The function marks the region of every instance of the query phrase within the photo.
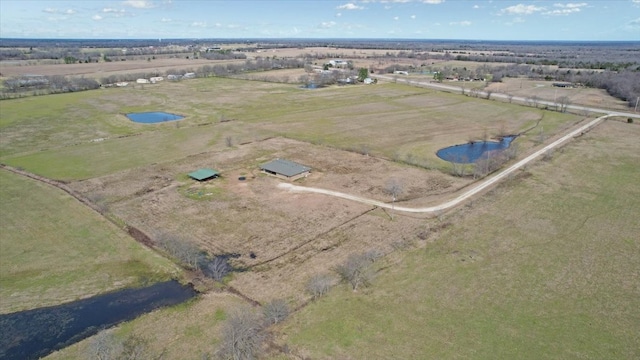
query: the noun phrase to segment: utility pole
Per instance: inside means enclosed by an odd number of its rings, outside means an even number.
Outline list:
[[[637,97],[636,103],[635,105],[634,112],[637,112],[638,106],[639,100],[640,102],[640,97]]]

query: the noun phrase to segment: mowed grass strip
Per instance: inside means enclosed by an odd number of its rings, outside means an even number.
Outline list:
[[[152,281],[165,280],[178,275],[178,270],[173,264],[137,243],[122,231],[60,190],[5,171],[0,171],[0,218],[2,226],[0,233],[0,313],[7,313],[67,302],[126,286],[139,285]]]
[[[283,329],[287,342],[300,352],[317,359],[342,358],[365,359],[418,359],[422,358],[451,359],[637,359],[640,355],[640,289],[639,285],[640,253],[640,185],[640,167],[639,126],[608,122],[555,155],[553,160],[541,163],[531,169],[532,177],[501,186],[491,198],[476,202],[471,209],[450,218],[454,225],[423,249],[412,251],[379,275],[372,288],[354,293],[343,286],[296,314]]]

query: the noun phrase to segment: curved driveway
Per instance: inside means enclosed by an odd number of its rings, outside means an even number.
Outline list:
[[[500,181],[525,165],[547,152],[566,142],[576,136],[596,126],[609,117],[616,116],[620,116],[618,112],[613,114],[605,115],[590,121],[531,154],[516,163],[493,175],[479,182],[461,194],[450,200],[434,206],[413,208],[392,204],[335,191],[318,188],[298,186],[288,183],[280,183],[277,187],[296,192],[308,192],[328,195],[359,202],[378,207],[392,209],[398,211],[413,213],[425,213],[436,214],[452,208]]]

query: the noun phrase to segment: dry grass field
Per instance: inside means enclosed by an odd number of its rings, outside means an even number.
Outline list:
[[[551,162],[540,164],[493,192],[493,196],[434,219],[407,215],[316,194],[292,194],[276,187],[281,180],[259,173],[259,165],[275,158],[286,158],[312,167],[312,175],[295,183],[330,189],[391,202],[383,188],[393,178],[404,186],[397,203],[415,206],[434,204],[471,184],[474,179],[449,176],[450,164],[437,158],[434,152],[443,147],[507,133],[514,134],[533,129],[516,140],[522,156],[538,148],[540,128],[548,140],[588,117],[568,114],[391,83],[306,90],[292,84],[218,78],[209,78],[3,101],[0,123],[0,161],[64,183],[106,210],[109,215],[139,229],[155,239],[168,234],[197,245],[210,254],[238,254],[233,263],[247,271],[234,273],[227,283],[260,303],[284,298],[293,309],[308,302],[304,284],[313,275],[329,272],[350,254],[374,249],[389,255],[379,283],[357,295],[338,287],[327,299],[305,308],[283,327],[282,341],[296,346],[296,353],[315,358],[370,358],[378,348],[384,359],[394,357],[373,345],[387,335],[365,323],[354,331],[334,317],[326,317],[326,329],[320,319],[340,303],[366,304],[365,308],[397,309],[401,304],[419,313],[426,308],[417,292],[438,294],[433,304],[453,303],[468,312],[474,306],[457,297],[487,293],[471,271],[456,267],[485,261],[487,268],[473,268],[499,280],[483,284],[515,299],[506,305],[521,309],[532,304],[517,301],[517,292],[527,288],[521,279],[509,277],[511,270],[527,279],[517,261],[492,262],[485,259],[508,259],[512,249],[529,248],[529,234],[541,229],[561,238],[574,228],[561,222],[572,217],[563,203],[573,196],[567,189],[580,186],[603,188],[605,183],[590,185],[594,174],[607,170],[620,175],[618,186],[629,186],[629,151],[635,152],[633,140],[638,126],[610,122],[579,140],[577,147],[594,159],[593,168],[583,175],[575,148],[569,146]],[[169,347],[170,358],[197,358],[214,347],[224,315],[243,301],[226,294],[210,293],[181,307],[157,311],[120,327],[117,334],[141,333],[151,340],[155,350]],[[185,115],[185,120],[155,124],[134,124],[123,115],[135,111],[165,111]],[[398,345],[405,327],[384,316],[379,320],[393,325],[387,346],[399,346],[401,357],[410,358],[423,353],[421,345]],[[11,216],[31,224],[44,216],[31,210],[34,205],[14,203]],[[220,170],[223,177],[202,183],[189,179],[187,173],[205,167]],[[82,358],[85,342],[51,356],[55,358]],[[372,316],[347,306],[338,316]],[[348,344],[332,338],[319,337],[318,333],[345,334]],[[495,296],[479,306],[494,316]],[[561,276],[560,257],[544,262]],[[593,217],[584,203],[575,203],[581,210],[581,221]],[[505,242],[494,241],[513,227],[519,230]],[[396,317],[417,326],[428,311],[412,322],[405,312]],[[477,319],[477,327],[492,327],[490,316]],[[635,204],[614,201],[612,208],[622,211]],[[38,235],[27,235],[25,243],[37,248]],[[445,329],[452,338],[464,336],[457,327]],[[473,341],[483,341],[474,333],[464,346],[474,350]],[[638,243],[624,240],[619,248],[630,250]],[[610,148],[600,148],[617,136],[623,139]],[[463,321],[452,313],[437,321]],[[620,173],[603,166],[621,163]],[[621,222],[621,238],[628,237],[628,228]],[[621,267],[633,266],[635,260],[624,258]],[[584,199],[600,199],[583,189]],[[449,249],[458,241],[472,244]],[[541,249],[531,259],[547,256]],[[361,328],[371,332],[354,336]],[[491,222],[480,218],[491,213]],[[527,214],[543,211],[533,219]],[[593,257],[599,247],[584,256]],[[23,179],[14,179],[18,189]],[[538,234],[532,241],[542,242]]]
[[[640,172],[639,126],[613,121],[607,122],[561,149],[551,160],[537,163],[528,169],[525,176],[502,185],[486,197],[443,219],[452,226],[431,236],[426,244],[417,243],[417,249],[394,254],[386,259],[372,287],[354,293],[346,286],[338,287],[328,296],[308,306],[279,328],[282,339],[296,356],[317,359],[419,358],[476,359],[514,358],[527,359],[603,359],[634,359],[639,356],[640,292],[638,277],[640,245],[638,216],[640,189],[637,182]]]
[[[306,301],[303,284],[312,273],[327,269],[352,252],[374,248],[388,253],[395,245],[414,238],[425,226],[412,218],[394,216],[371,207],[316,195],[292,195],[276,188],[278,180],[259,174],[257,166],[274,158],[287,158],[312,167],[312,175],[300,183],[390,201],[383,188],[392,178],[401,182],[404,188],[399,200],[404,205],[429,205],[471,183],[472,179],[449,176],[449,164],[434,156],[439,148],[505,132],[516,134],[539,123],[550,137],[582,120],[582,117],[432,91],[398,84],[328,88],[308,91],[294,85],[212,78],[136,88],[110,89],[7,101],[3,130],[3,162],[52,178],[67,181],[72,188],[106,208],[117,217],[155,238],[167,233],[199,245],[210,254],[233,253],[241,256],[234,260],[239,267],[251,267],[251,271],[238,274],[231,284],[260,302],[284,296],[295,305]],[[150,125],[132,123],[123,114],[130,111],[156,111],[160,110],[186,115],[183,121]],[[222,171],[222,178],[198,185],[185,175],[204,166]],[[523,135],[518,141],[523,154],[538,146],[533,135]],[[37,116],[21,117],[28,108],[40,109]],[[408,159],[427,167],[415,167],[396,161]],[[247,176],[247,181],[239,181],[238,176]],[[371,155],[361,154],[364,147]]]

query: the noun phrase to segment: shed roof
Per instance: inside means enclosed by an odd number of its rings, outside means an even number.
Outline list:
[[[208,179],[214,177],[218,176],[220,173],[217,171],[212,169],[204,168],[190,173],[189,172],[188,176],[196,180],[200,181]]]
[[[261,165],[260,168],[267,171],[283,175],[289,177],[291,177],[311,170],[311,168],[288,160],[282,159],[276,159]]]

